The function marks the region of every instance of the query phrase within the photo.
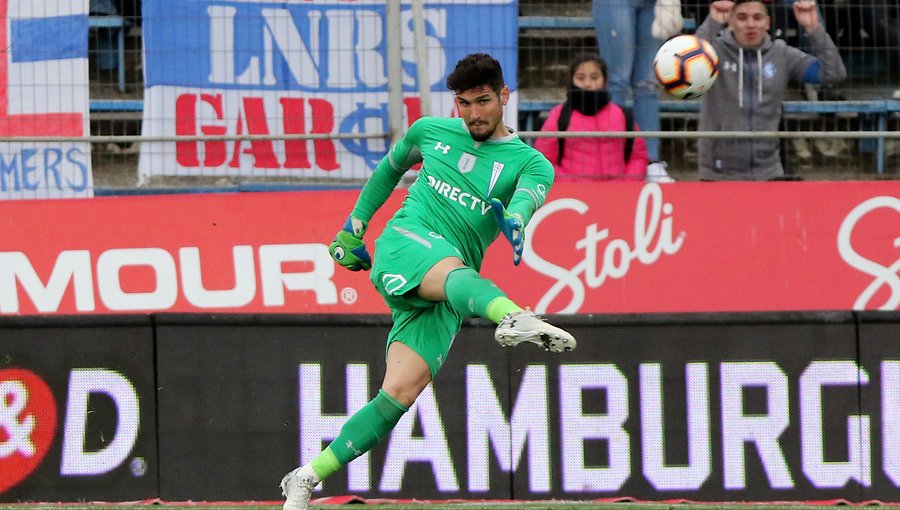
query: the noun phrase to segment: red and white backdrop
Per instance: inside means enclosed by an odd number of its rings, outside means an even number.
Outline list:
[[[900,181],[862,182],[611,184],[557,184],[529,226],[525,256],[520,267],[513,267],[510,248],[501,238],[489,249],[482,272],[497,282],[515,301],[544,313],[617,313],[809,310],[898,310],[900,295]],[[46,214],[48,203],[40,200],[5,203],[0,222],[0,313],[7,315],[178,312],[290,313],[379,313],[388,311],[365,274],[347,271],[332,262],[326,247],[356,200],[356,190],[120,197],[54,201],[52,219]],[[398,191],[371,223],[369,246],[405,193]]]
[[[10,199],[90,197],[93,193],[90,146],[87,141],[70,141],[89,135],[88,46],[88,0],[0,0],[0,199]],[[9,141],[19,138],[53,137],[57,140],[37,142]]]

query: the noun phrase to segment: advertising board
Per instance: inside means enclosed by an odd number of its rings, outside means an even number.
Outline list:
[[[99,501],[148,499],[157,495],[156,396],[154,385],[152,327],[147,317],[90,318],[63,318],[25,319],[16,324],[14,319],[4,318],[0,343],[3,358],[0,364],[0,501]]]
[[[628,183],[557,184],[529,224],[522,264],[513,267],[510,246],[501,238],[489,248],[481,270],[515,301],[543,313],[654,313],[823,310],[897,310],[900,305],[900,181],[875,182],[677,183],[668,185]],[[3,218],[5,235],[0,240],[0,315],[185,312],[200,313],[387,313],[387,309],[365,274],[344,270],[331,259],[326,249],[357,199],[358,190],[319,191],[124,197],[100,197],[90,201],[54,201],[54,221],[47,221],[44,201],[22,201],[6,205]],[[398,189],[372,221],[366,239],[376,259],[373,242],[406,193]],[[473,196],[449,189],[431,189],[450,202]]]
[[[462,330],[442,371],[383,443],[326,481],[316,496],[341,495],[388,498],[590,499],[628,497],[649,500],[741,501],[897,499],[899,454],[897,438],[900,353],[892,342],[879,343],[879,335],[897,335],[896,317],[871,326],[875,347],[859,356],[854,315],[847,313],[802,313],[794,314],[705,314],[682,316],[554,317],[580,340],[577,351],[557,356],[527,345],[504,351],[493,342],[491,325],[473,320]],[[266,500],[279,497],[272,482],[300,463],[308,462],[336,435],[344,420],[368,401],[381,385],[386,317],[344,316],[295,322],[294,318],[233,316],[198,324],[187,317],[162,324],[159,331],[160,391],[161,490],[163,499]]]

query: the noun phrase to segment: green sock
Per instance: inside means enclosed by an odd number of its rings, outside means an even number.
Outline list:
[[[399,420],[408,409],[381,389],[378,394],[368,403],[345,422],[338,435],[312,462],[312,467],[319,479],[323,480],[357,457],[367,452],[387,436],[396,425]]]
[[[507,298],[503,292],[489,280],[484,278],[471,268],[464,267],[453,270],[448,274],[445,284],[445,291],[448,301],[455,310],[468,317],[484,317],[498,324],[507,312],[522,309]]]

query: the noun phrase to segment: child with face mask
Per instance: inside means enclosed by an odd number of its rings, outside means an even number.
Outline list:
[[[648,158],[646,143],[643,138],[579,137],[564,138],[537,138],[534,145],[555,167],[556,181],[592,180],[605,181],[630,181],[641,182],[646,179]],[[619,132],[638,131],[630,112],[611,102],[610,94],[606,89],[607,70],[605,61],[597,56],[587,55],[578,58],[570,65],[570,82],[567,89],[567,99],[565,103],[552,107],[540,131]]]

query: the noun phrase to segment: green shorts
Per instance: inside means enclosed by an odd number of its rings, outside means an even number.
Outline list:
[[[392,311],[393,325],[387,339],[386,349],[395,340],[408,346],[423,358],[429,367],[433,379],[446,359],[454,339],[462,324],[463,316],[452,309],[449,303],[429,301],[418,296],[416,290],[426,273],[439,261],[448,257],[462,257],[458,249],[439,235],[415,224],[391,221],[375,242],[375,259],[369,278]]]

